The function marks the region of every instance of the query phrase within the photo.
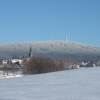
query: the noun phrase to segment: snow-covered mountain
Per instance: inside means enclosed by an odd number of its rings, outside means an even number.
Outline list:
[[[77,70],[62,71],[58,72],[42,74],[35,75],[18,78],[6,79],[0,79],[0,100],[100,100],[100,68],[98,67],[94,68],[81,68]]]
[[[23,57],[24,56],[28,56],[29,50],[31,45],[32,50],[32,54],[36,56],[40,56],[52,58],[55,59],[53,58],[60,59],[65,59],[69,57],[71,58],[71,57],[81,61],[82,60],[89,60],[98,61],[96,60],[100,59],[100,48],[95,47],[91,46],[84,45],[79,43],[74,42],[58,41],[39,41],[35,42],[30,42],[16,43],[4,44],[0,45],[0,58],[11,58],[13,56]]]

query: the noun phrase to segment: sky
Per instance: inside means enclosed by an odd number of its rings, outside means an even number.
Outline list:
[[[67,35],[69,41],[82,42],[80,43],[88,44],[96,46],[100,46],[100,39],[99,41],[100,35],[100,0],[0,0],[0,44],[2,43],[21,42],[40,41],[53,40],[65,40],[65,36]]]

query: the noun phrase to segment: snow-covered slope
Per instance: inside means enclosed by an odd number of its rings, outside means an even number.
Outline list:
[[[24,43],[26,42],[20,43],[12,43],[10,44],[0,45],[0,58],[4,57],[6,58],[10,58],[14,55],[15,57],[15,55],[19,57],[26,56],[28,56],[29,50],[31,45],[32,48],[32,51],[33,55],[47,57],[51,58],[64,59],[70,57],[72,57],[79,60],[87,60],[85,59],[92,60],[90,59],[96,60],[100,59],[100,48],[92,47],[93,46],[88,46],[78,43],[73,42],[59,41],[41,41],[39,42],[30,42]]]
[[[23,77],[19,78],[7,79],[0,79],[0,100],[100,100],[100,67],[96,67],[98,68],[83,68],[76,70],[63,71],[59,72],[49,73],[36,75]]]

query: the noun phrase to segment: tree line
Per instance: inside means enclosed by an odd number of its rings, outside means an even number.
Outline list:
[[[69,59],[68,61],[68,59],[64,61],[65,60],[53,60],[48,58],[36,57],[34,56],[28,59],[26,59],[23,61],[24,69],[24,74],[39,74],[43,73],[52,72],[64,70],[68,68],[70,66],[68,65],[72,65],[76,64],[76,61],[72,59]]]

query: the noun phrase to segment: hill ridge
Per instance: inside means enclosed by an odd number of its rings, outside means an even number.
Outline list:
[[[100,48],[98,47],[90,46],[82,44],[81,43],[68,41],[68,42],[60,40],[56,40],[54,41],[48,40],[50,41],[42,41],[26,42],[20,42],[5,44],[0,45],[0,58],[10,58],[14,55],[18,56],[19,57],[25,56],[26,57],[28,56],[30,45],[32,48],[32,54],[36,56],[40,56],[47,57],[54,59],[65,59],[70,58],[68,57],[74,58],[81,61],[87,59],[87,60],[91,60],[96,61],[100,59]]]

